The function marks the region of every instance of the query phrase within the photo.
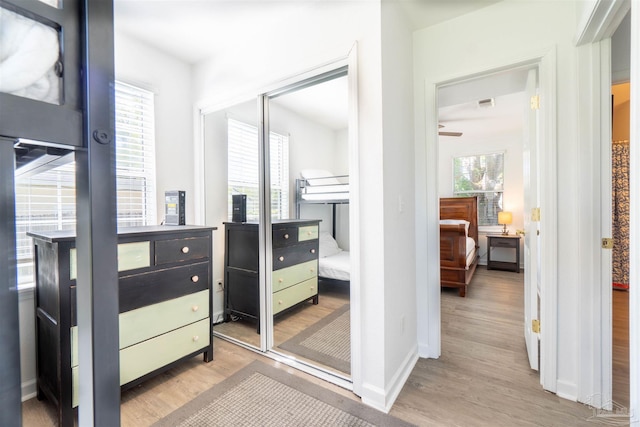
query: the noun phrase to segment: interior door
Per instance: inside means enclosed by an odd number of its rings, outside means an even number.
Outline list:
[[[538,119],[537,84],[537,69],[531,69],[528,74],[526,89],[527,95],[527,104],[525,108],[525,119],[523,147],[524,218],[525,235],[524,242],[524,333],[530,367],[535,370],[539,370],[539,334],[533,326],[539,319],[540,272],[539,215],[538,157],[537,153],[538,141],[538,133],[537,129]]]

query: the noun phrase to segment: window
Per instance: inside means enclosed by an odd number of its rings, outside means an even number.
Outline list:
[[[259,217],[259,156],[258,131],[257,127],[232,119],[228,119],[228,212],[230,220],[232,216],[232,194],[247,194],[247,221],[257,221]],[[272,219],[283,219],[289,217],[289,175],[288,164],[289,140],[288,136],[270,132],[271,211]]]
[[[453,169],[454,195],[462,197],[469,196],[478,196],[478,218],[480,226],[498,225],[498,212],[502,211],[504,182],[504,153],[494,153],[454,158]]]
[[[117,219],[118,227],[156,224],[154,129],[153,93],[146,91],[116,81],[115,101],[116,107],[116,173]],[[75,196],[75,164],[71,153],[58,160],[55,167],[36,173],[17,175],[15,184],[16,202],[16,214],[18,287],[24,287],[33,283],[33,244],[31,238],[26,235],[26,231],[75,230],[76,217]]]

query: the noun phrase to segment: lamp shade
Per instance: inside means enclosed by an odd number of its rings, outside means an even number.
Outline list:
[[[511,224],[512,222],[512,212],[502,211],[498,213],[498,224],[502,224],[504,225]]]

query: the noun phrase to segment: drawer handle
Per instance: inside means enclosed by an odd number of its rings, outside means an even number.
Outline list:
[[[279,261],[283,262],[284,260],[284,256],[281,256],[277,259],[279,259]]]
[[[286,240],[287,239],[289,239],[289,234],[284,234],[283,238]]]
[[[315,255],[316,251],[315,249],[311,249],[310,251],[313,255],[314,253]]]
[[[315,269],[314,268],[310,268],[310,272],[312,272],[313,273]]]
[[[280,299],[278,302],[279,305],[282,305],[283,303],[282,299],[281,301]]]
[[[199,280],[199,276],[197,275],[193,275],[192,277],[191,275],[191,280],[193,283],[197,283]]]
[[[182,247],[181,251],[184,255],[185,254],[189,253],[189,247],[187,246],[183,247]]]
[[[199,306],[198,305],[194,305],[193,307],[192,305],[192,310],[193,312],[197,312],[199,310]]]
[[[283,283],[283,279],[281,278],[279,278],[278,281],[279,283]]]
[[[312,235],[312,232],[311,231],[307,231],[307,235],[310,236]]]
[[[199,340],[199,336],[198,335],[194,335],[196,336],[193,336],[192,340],[194,341],[192,342],[197,342]]]

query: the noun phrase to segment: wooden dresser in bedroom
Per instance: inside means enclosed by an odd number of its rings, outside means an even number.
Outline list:
[[[118,235],[120,374],[122,388],[129,388],[183,360],[203,352],[205,363],[213,359],[212,325],[211,318],[212,264],[211,243],[213,227],[179,226],[151,226],[121,229]],[[73,232],[57,231],[27,233],[34,239],[36,267],[36,291],[35,298],[37,354],[37,394],[39,399],[45,397],[57,405],[60,426],[74,426],[74,409],[78,404],[78,332],[76,314],[76,282],[77,258]]]
[[[272,246],[273,250],[272,275],[272,285],[273,291],[272,306],[274,315],[297,304],[311,299],[315,305],[318,301],[318,281],[317,277],[319,241],[319,220],[285,220],[272,223]],[[235,317],[253,320],[259,324],[259,232],[257,223],[239,223],[227,222],[225,226],[225,320]]]

